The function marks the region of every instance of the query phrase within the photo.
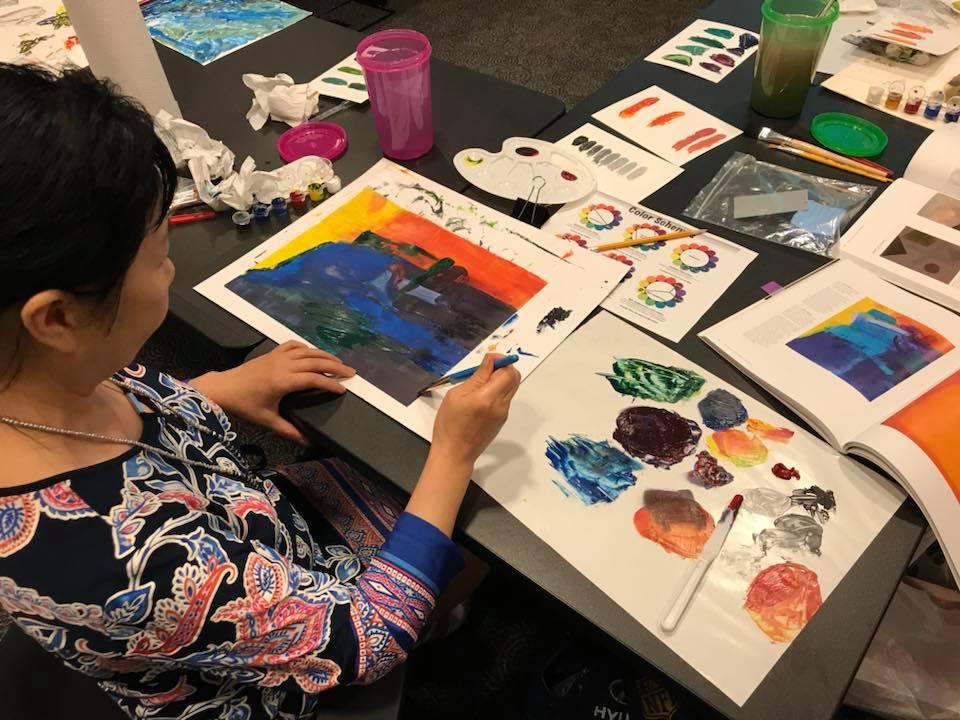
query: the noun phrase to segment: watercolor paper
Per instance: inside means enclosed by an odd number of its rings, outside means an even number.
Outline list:
[[[873,23],[865,29],[853,34],[859,37],[867,37],[903,46],[933,55],[939,56],[953,51],[960,43],[960,33],[956,28],[943,26],[898,13],[889,13],[877,17]]]
[[[554,144],[569,150],[575,150],[593,162],[589,164],[596,177],[599,191],[624,201],[634,203],[638,202],[673,180],[683,172],[682,168],[667,162],[656,156],[591,124],[587,123]]]
[[[609,251],[603,254],[624,264],[629,269],[626,278],[603,303],[604,308],[674,342],[680,341],[744,270],[756,256],[754,252],[712,234],[705,233],[692,238],[641,245]],[[596,194],[584,200],[564,206],[542,227],[545,231],[576,246],[591,248],[604,244],[635,238],[685,230],[692,226],[638,205],[632,205],[602,194]]]
[[[479,463],[474,478],[479,485],[736,704],[743,704],[832,591],[904,500],[898,488],[836,452],[778,414],[608,313],[599,313],[569,338],[520,387],[504,430]],[[766,460],[746,468],[709,451],[707,439],[714,432],[704,425],[699,402],[722,391],[745,409],[749,418],[731,429],[753,438],[752,428],[780,428],[794,433],[787,441],[754,438],[765,447]],[[744,493],[745,502],[724,547],[675,633],[665,635],[658,626],[676,588],[734,493]],[[636,367],[642,391],[624,394],[612,381]],[[778,461],[800,469],[802,481],[777,479],[769,469]],[[556,443],[565,443],[575,461],[556,462]],[[641,440],[641,432],[659,436],[657,440]],[[569,475],[580,489],[573,492]],[[575,472],[561,470],[575,463]]]
[[[28,3],[0,3],[0,61],[15,63],[41,63],[57,67],[70,66],[87,67],[88,63],[79,43],[79,39],[64,8],[61,0],[32,0]]]
[[[557,255],[571,250],[568,243],[545,236],[538,243],[552,247],[553,254],[526,240],[540,231],[510,218],[474,205],[471,201],[384,159],[346,188],[250,252],[196,287],[198,291],[277,342],[296,340],[328,350],[358,370],[358,376],[346,382],[348,388],[427,439],[444,390],[417,398],[418,390],[448,373],[475,365],[486,350],[521,354],[517,367],[524,376],[533,370],[589,313],[621,278],[623,266],[577,247],[567,262]]]
[[[740,130],[656,86],[652,86],[594,113],[594,118],[675,165],[681,165],[741,134]]]
[[[759,42],[757,33],[733,26],[709,20],[698,19],[645,58],[649,62],[681,70],[716,83],[726,77],[756,52]]]
[[[352,53],[341,61],[335,64],[319,76],[319,82],[317,86],[322,95],[350,101],[357,103],[364,103],[369,99],[368,92],[362,70],[355,57],[355,53]]]
[[[310,16],[309,12],[277,0],[151,0],[142,7],[143,16],[152,37],[158,42],[204,65],[286,28],[304,18]]]

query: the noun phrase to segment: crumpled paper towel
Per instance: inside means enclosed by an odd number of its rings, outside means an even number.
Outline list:
[[[291,190],[304,188],[311,183],[324,183],[334,178],[333,166],[328,159],[312,156],[304,157],[270,172],[256,171],[255,161],[249,157],[244,160],[238,173],[234,171],[235,155],[222,142],[211,139],[204,129],[188,121],[175,118],[164,110],[155,115],[155,125],[158,133],[170,152],[178,168],[187,167],[196,184],[200,199],[217,212],[229,207],[238,210],[247,210],[257,200],[266,203],[276,197],[286,197]]]
[[[320,93],[320,76],[306,84],[295,84],[290,76],[282,73],[272,77],[249,73],[242,76],[243,83],[255,93],[251,107],[246,116],[254,130],[260,130],[265,124],[268,118],[284,122],[293,127],[300,125],[316,112]]]

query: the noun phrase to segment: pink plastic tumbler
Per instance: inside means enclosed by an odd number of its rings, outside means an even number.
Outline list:
[[[356,58],[363,71],[375,124],[384,156],[400,160],[410,160],[426,154],[433,146],[433,134],[430,71],[431,46],[426,36],[413,30],[394,29],[378,32],[363,39],[358,45]]]

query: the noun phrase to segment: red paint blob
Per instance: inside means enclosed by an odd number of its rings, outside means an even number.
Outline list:
[[[577,176],[567,171],[561,171],[561,178],[568,181],[577,181]]]
[[[771,566],[761,571],[753,580],[747,591],[744,607],[757,625],[773,642],[789,642],[799,633],[822,604],[821,591],[816,573],[804,566],[797,563],[788,562]]]
[[[533,157],[539,155],[539,151],[534,148],[526,146],[524,146],[515,149],[516,154],[523,156],[529,157]]]
[[[801,477],[799,471],[792,467],[790,468],[786,467],[783,463],[776,463],[771,470],[774,475],[779,478],[785,480],[795,479],[799,480]]]

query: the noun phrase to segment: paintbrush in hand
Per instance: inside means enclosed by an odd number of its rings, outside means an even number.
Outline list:
[[[418,391],[417,395],[418,397],[428,393],[432,390],[448,384],[454,384],[466,380],[474,375],[480,366],[480,365],[459,371],[446,376],[430,384]],[[508,366],[517,362],[520,357],[516,354],[512,354],[501,357],[494,361],[493,369],[496,370]]]

